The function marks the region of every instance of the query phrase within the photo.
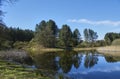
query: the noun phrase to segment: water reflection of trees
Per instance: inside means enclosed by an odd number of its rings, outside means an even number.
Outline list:
[[[108,63],[112,63],[120,61],[120,57],[119,56],[115,56],[105,55],[105,57],[104,55],[105,59]]]
[[[75,55],[73,57],[73,64],[76,69],[78,69],[81,64],[82,58],[83,55],[81,54],[75,53]]]
[[[55,53],[51,52],[38,55],[37,55],[33,57],[37,67],[40,68],[49,70],[53,70],[56,71],[61,70],[65,73],[68,73],[71,69],[73,67],[77,69],[80,68],[82,61],[83,58],[84,60],[84,67],[86,68],[90,68],[94,66],[96,63],[97,65],[98,59],[98,58],[97,54],[89,52],[88,53],[84,52],[84,53],[82,52],[80,53],[72,51],[64,51],[66,52],[61,52]],[[85,55],[85,56],[82,55],[86,54]]]
[[[33,58],[35,62],[35,64],[37,67],[38,68],[48,70],[56,70],[54,71],[58,70],[58,66],[57,68],[55,61],[56,53],[50,52],[52,53],[48,52],[50,53],[38,54],[40,55],[35,55]]]
[[[69,72],[72,66],[72,56],[69,52],[67,53],[66,51],[64,55],[61,55],[59,62],[60,68],[62,68],[63,72],[67,73],[68,72]]]
[[[59,63],[60,67],[63,71],[65,73],[69,72],[71,69],[74,64],[75,69],[76,68],[80,68],[79,67],[81,63],[82,57],[82,55],[78,55],[78,53],[76,52],[72,52],[74,51],[70,52],[66,51],[68,52],[64,52],[64,55],[61,55],[60,58]]]
[[[94,66],[96,63],[97,65],[98,59],[98,58],[97,54],[93,53],[86,53],[86,55],[84,59],[84,64],[85,68],[90,68]]]

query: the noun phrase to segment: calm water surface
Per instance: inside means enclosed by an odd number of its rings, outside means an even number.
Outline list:
[[[57,52],[59,53],[51,52],[42,54],[34,56],[34,58],[35,64],[37,68],[54,71],[57,72],[53,74],[55,79],[60,79],[58,78],[63,79],[120,79],[120,57],[115,57],[108,55],[104,55],[97,53],[99,52],[93,51],[89,51],[75,52],[71,52],[65,51],[67,52]]]

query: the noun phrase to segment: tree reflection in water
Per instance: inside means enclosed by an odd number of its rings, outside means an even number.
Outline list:
[[[37,54],[33,56],[33,59],[37,68],[39,69],[40,67],[40,69],[51,70],[57,71],[58,69],[58,67],[56,65],[55,58],[57,54],[54,52],[46,52],[48,53],[41,54]]]
[[[78,54],[77,51],[73,57],[73,64],[76,69],[78,69],[81,64],[82,58],[83,57],[82,53],[80,54]]]
[[[63,71],[65,73],[69,72],[72,66],[72,54],[68,52],[64,52],[64,55],[61,55],[60,58],[59,63],[60,67]]]
[[[72,66],[73,64],[75,68],[79,68],[79,67],[81,63],[82,56],[79,56],[77,52],[72,52],[74,51],[71,52],[67,51],[65,52],[64,53],[64,54],[60,56],[60,58],[59,63],[60,67],[64,73],[67,73],[71,70]]]
[[[94,66],[96,63],[97,65],[98,60],[98,56],[96,54],[89,52],[91,53],[87,53],[84,59],[84,64],[85,68],[90,68]]]
[[[112,63],[120,61],[120,56],[115,56],[105,55],[105,59],[108,63]]]
[[[108,63],[120,61],[120,57],[111,56],[107,55],[102,55],[94,51],[83,51],[79,52],[69,51],[64,51],[62,52],[51,52],[40,54],[35,55],[32,57],[35,62],[36,67],[39,69],[50,70],[55,71],[55,73],[53,73],[49,72],[51,74],[57,77],[56,79],[69,79],[70,76],[71,78],[70,74],[73,74],[75,71],[77,74],[81,74],[79,73],[85,71],[90,70],[87,68],[92,68],[92,69],[96,68],[94,67],[98,62],[98,60],[103,62],[100,63],[104,64],[104,58]],[[98,66],[95,67],[99,67],[99,63]],[[48,71],[46,72],[48,73]]]
[[[81,67],[80,66],[83,58],[84,60],[84,67],[86,68],[90,68],[94,66],[96,63],[97,65],[98,59],[98,58],[97,54],[89,52],[88,53],[84,52],[67,51],[66,51],[62,52],[55,53],[51,52],[38,55],[37,55],[33,57],[37,67],[43,69],[52,70],[57,71],[61,69],[63,73],[67,73],[70,72],[71,68],[73,67],[77,69]],[[83,55],[84,53],[85,57]]]

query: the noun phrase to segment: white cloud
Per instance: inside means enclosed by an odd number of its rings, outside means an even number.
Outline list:
[[[69,19],[68,22],[77,23],[81,23],[95,25],[107,25],[116,26],[120,26],[120,21],[115,21],[107,20],[95,21],[90,20],[86,19],[77,19],[79,20],[75,19]]]

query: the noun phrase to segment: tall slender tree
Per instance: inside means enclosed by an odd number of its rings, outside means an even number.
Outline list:
[[[67,25],[63,25],[61,31],[60,29],[59,38],[62,46],[66,47],[66,48],[71,46],[72,37],[72,33],[70,27]]]
[[[85,29],[84,31],[84,35],[85,41],[90,42],[94,42],[98,37],[97,32],[95,32],[91,29]]]
[[[47,21],[43,20],[38,24],[36,24],[36,27],[35,30],[37,34],[39,32],[45,30],[46,26],[46,22]]]
[[[89,40],[89,33],[88,29],[85,29],[84,32],[84,38],[87,43]]]
[[[73,40],[74,46],[78,45],[81,39],[81,35],[78,29],[75,29],[73,32]]]

